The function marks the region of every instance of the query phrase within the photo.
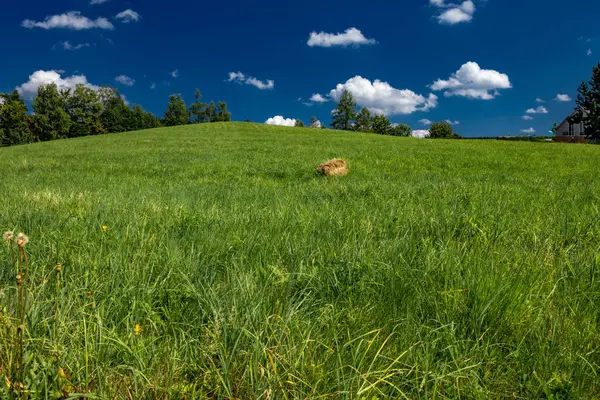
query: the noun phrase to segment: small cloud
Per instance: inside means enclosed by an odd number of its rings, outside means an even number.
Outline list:
[[[152,82],[150,85],[150,89],[152,90],[156,89],[156,83]]]
[[[475,5],[472,0],[463,1],[461,4],[446,4],[444,0],[430,0],[430,4],[443,10],[437,17],[439,24],[452,25],[460,23],[470,22],[473,18],[474,13],[476,10]]]
[[[270,90],[274,88],[274,81],[272,80],[268,80],[265,82],[258,79],[252,77],[248,77],[246,80],[246,84],[252,85],[256,87],[261,90]]]
[[[526,114],[548,114],[548,110],[543,106],[539,106],[536,108],[531,108],[527,110],[526,109]]]
[[[451,125],[457,125],[461,123],[458,121],[445,120],[445,122]]]
[[[114,29],[113,24],[105,18],[101,17],[94,20],[84,16],[83,17],[79,11],[73,11],[63,14],[55,15],[46,17],[44,21],[37,22],[29,19],[24,20],[21,25],[25,28],[31,29],[36,28],[41,28],[46,30],[58,28],[77,30],[84,30],[97,28],[101,29],[110,30]]]
[[[292,127],[296,125],[296,120],[294,119],[289,118],[285,118],[282,116],[276,116],[271,118],[270,118],[265,121],[265,124],[269,125],[286,126]]]
[[[538,103],[542,103],[546,102],[544,100],[540,98],[536,98],[536,102]]]
[[[312,128],[318,129],[322,128],[323,125],[320,120],[316,120],[310,124],[309,127]]]
[[[555,99],[556,101],[563,102],[568,102],[572,100],[569,95],[565,94],[558,94]]]
[[[174,78],[178,78],[179,76],[179,71],[180,70],[176,69],[169,74]]]
[[[413,130],[412,132],[412,136],[416,138],[426,138],[430,136],[430,134],[429,130]]]
[[[526,133],[531,134],[536,132],[534,128],[530,128],[526,129],[522,129],[521,131],[522,133]]]
[[[592,55],[592,51],[593,50],[589,49],[587,51],[587,56],[591,56]]]
[[[307,43],[309,47],[321,47],[346,46],[350,45],[357,46],[362,45],[377,44],[376,40],[372,39],[368,39],[363,35],[361,31],[353,27],[348,29],[343,33],[335,33],[337,34],[322,32],[318,33],[314,31],[310,33],[309,39]]]
[[[418,121],[420,122],[418,123],[422,123],[421,124],[426,126],[429,125],[433,124],[433,121],[432,121],[428,119],[422,119]]]
[[[105,3],[109,1],[110,0],[91,0],[90,3],[90,5],[97,5]]]
[[[322,103],[327,102],[330,100],[317,93],[316,93],[311,96],[310,101],[314,102],[315,103]]]
[[[120,75],[115,78],[115,81],[127,86],[132,86],[134,85],[136,81],[130,77],[125,75]]]
[[[88,43],[77,44],[73,45],[69,41],[65,41],[58,44],[61,47],[65,50],[74,51],[80,50],[80,49],[89,47],[92,46]],[[57,45],[54,45],[51,49],[56,49]]]
[[[128,9],[119,13],[114,17],[119,20],[123,23],[138,22],[141,18],[140,14],[130,9]]]
[[[270,90],[274,88],[274,81],[272,80],[262,81],[253,77],[246,77],[243,73],[239,72],[230,72],[228,82],[232,82],[240,84],[244,84],[243,83],[254,86],[261,90]]]
[[[521,117],[523,118],[521,119],[526,120],[533,120],[534,118],[528,115],[525,115]]]

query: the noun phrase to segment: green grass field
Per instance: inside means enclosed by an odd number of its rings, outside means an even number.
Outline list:
[[[25,343],[25,385],[34,398],[89,392],[89,398],[127,399],[208,398],[266,399],[507,398],[536,399],[599,398],[600,389],[600,146],[474,141],[421,140],[342,132],[233,123],[190,126],[50,142],[0,149],[0,229],[28,233],[31,263]],[[16,308],[16,284],[8,247],[3,243],[0,254],[0,298],[5,326]],[[351,172],[347,177],[328,179],[314,175],[316,165],[333,157],[347,158]],[[6,374],[12,358],[7,344],[0,346],[0,373]],[[55,264],[64,263],[57,291]]]

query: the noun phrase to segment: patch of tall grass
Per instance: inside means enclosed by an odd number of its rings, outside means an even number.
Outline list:
[[[599,147],[489,141],[433,141],[306,129],[291,129],[232,123],[169,128],[0,149],[2,164],[0,230],[29,232],[29,271],[18,270],[13,261],[19,257],[17,244],[5,247],[0,272],[3,336],[0,372],[11,384],[0,385],[0,393],[30,396],[141,399],[168,398],[330,398],[349,399],[398,398],[593,398],[599,396],[600,334],[600,183],[597,177]],[[332,178],[317,177],[313,170],[321,161],[340,156],[350,161],[349,176]],[[19,315],[19,289],[25,306]]]

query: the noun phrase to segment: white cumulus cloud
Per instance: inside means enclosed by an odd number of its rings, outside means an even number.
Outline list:
[[[360,76],[356,76],[349,79],[343,84],[338,84],[335,89],[331,90],[329,96],[336,101],[340,100],[341,95],[344,90],[350,91],[358,105],[368,108],[372,112],[378,114],[392,115],[403,114],[411,114],[417,111],[426,111],[437,106],[437,96],[433,94],[426,97],[407,89],[400,90],[392,87],[389,83],[376,80],[372,82],[369,80]]]
[[[536,97],[536,102],[538,103],[542,103],[546,102],[542,99],[538,97],[537,99]]]
[[[39,70],[29,76],[29,81],[28,81],[17,87],[18,92],[24,97],[30,99],[37,95],[38,88],[41,86],[54,83],[56,84],[59,90],[74,89],[78,84],[82,84],[95,90],[101,89],[99,86],[91,84],[84,75],[75,75],[68,77],[62,77],[60,71],[51,70],[47,71]]]
[[[292,127],[296,125],[296,120],[294,119],[289,118],[285,118],[279,115],[274,117],[270,118],[265,121],[265,124],[269,125],[286,126]]]
[[[343,33],[341,33],[311,32],[307,45],[313,47],[321,47],[344,46],[352,45],[357,46],[361,45],[376,44],[376,40],[366,38],[359,29],[353,27],[348,29]]]
[[[170,75],[174,78],[178,78],[179,76],[179,70],[177,69],[173,70],[175,71],[170,72]]]
[[[522,129],[521,132],[524,133],[534,133],[536,132],[534,128],[529,128],[527,129]]]
[[[454,120],[456,121],[449,120],[445,120],[445,122],[451,125],[459,125],[460,123],[461,122]]]
[[[119,20],[123,23],[138,22],[141,18],[140,14],[130,9],[126,9],[115,16],[115,18]]]
[[[438,23],[443,24],[452,25],[471,21],[476,10],[475,5],[472,0],[466,0],[459,4],[453,4],[455,3],[448,4],[443,0],[430,0],[430,4],[441,9],[440,13],[437,17]]]
[[[531,108],[527,110],[526,109],[526,114],[548,114],[548,110],[543,106],[539,106],[536,108]]]
[[[92,5],[102,4],[110,0],[91,0],[90,3]]]
[[[246,84],[252,85],[260,89],[261,90],[269,90],[274,88],[274,81],[272,80],[268,80],[265,82],[258,79],[252,77],[248,77],[246,80]]]
[[[429,130],[413,130],[412,132],[412,136],[416,138],[426,138],[430,136],[430,134]]]
[[[253,77],[246,76],[241,72],[230,72],[228,82],[233,82],[241,84],[245,83],[246,84],[254,86],[261,90],[270,90],[274,88],[274,81],[270,80],[262,81]]]
[[[456,72],[452,74],[448,80],[439,79],[431,85],[431,89],[435,91],[444,91],[444,96],[460,96],[475,99],[489,100],[493,99],[499,94],[498,90],[512,88],[508,75],[494,70],[481,69],[479,65],[475,62],[467,62]]]
[[[419,120],[419,124],[420,123],[423,125],[429,125],[433,124],[433,121],[432,121],[428,119],[423,119]]]
[[[124,75],[120,75],[115,78],[115,81],[127,86],[132,86],[134,85],[136,81],[132,78],[128,76]]]
[[[533,120],[534,118],[528,115],[525,115],[521,117],[523,118],[521,119],[526,120]]]
[[[327,102],[330,100],[317,93],[316,93],[311,96],[310,101],[317,103],[322,103]]]
[[[49,16],[46,17],[44,21],[37,22],[33,20],[27,19],[22,22],[22,26],[29,29],[36,28],[48,29],[59,28],[78,30],[94,29],[95,28],[111,30],[114,29],[113,24],[105,18],[101,17],[94,20],[84,16],[83,17],[79,11],[72,11],[64,14]]]
[[[569,95],[565,94],[558,94],[555,99],[556,101],[563,102],[568,102],[572,100]]]

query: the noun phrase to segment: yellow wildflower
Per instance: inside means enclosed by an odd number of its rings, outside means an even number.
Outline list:
[[[104,224],[101,228],[103,232],[106,232],[108,230],[108,226],[105,225]]]
[[[134,332],[136,335],[140,335],[142,331],[142,328],[140,324],[136,324],[134,328]]]

